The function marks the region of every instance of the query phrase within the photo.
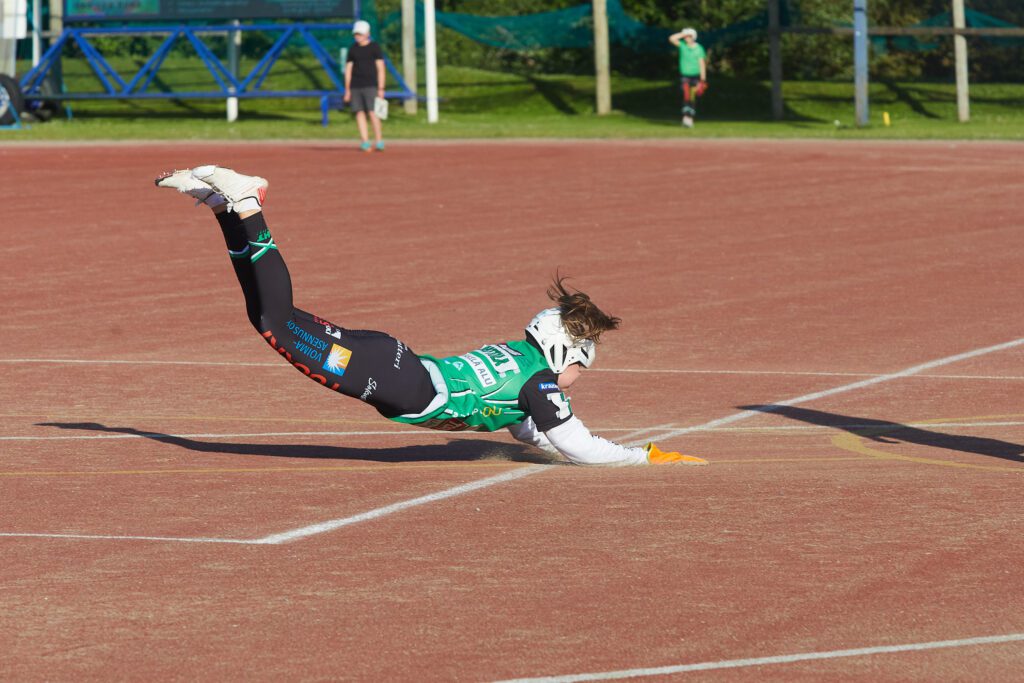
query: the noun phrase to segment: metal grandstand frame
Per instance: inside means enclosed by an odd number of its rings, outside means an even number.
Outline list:
[[[196,99],[319,97],[344,93],[344,84],[339,63],[314,35],[313,31],[351,31],[353,22],[334,23],[270,24],[233,24],[213,26],[166,25],[122,27],[66,27],[41,58],[38,64],[22,78],[20,84],[26,100],[181,99]],[[289,90],[261,90],[263,83],[287,46],[296,38],[300,38],[313,54],[333,85],[333,89]],[[182,38],[190,43],[220,89],[212,90],[168,91],[152,92],[148,89],[174,46]],[[214,53],[199,36],[206,34],[224,35],[233,32],[259,31],[281,34],[251,71],[244,76],[236,76]],[[90,37],[110,35],[167,35],[165,39],[139,70],[129,79],[123,78],[91,41]],[[70,43],[79,48],[105,92],[84,92],[44,93],[42,87],[48,76],[61,59],[63,49]],[[387,91],[386,96],[400,100],[416,96],[389,59],[385,56],[385,65],[400,88]]]

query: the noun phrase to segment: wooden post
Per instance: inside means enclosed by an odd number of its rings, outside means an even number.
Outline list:
[[[960,122],[968,122],[970,117],[968,73],[968,57],[966,39],[964,35],[954,35],[954,44],[958,118]],[[953,0],[952,6],[953,26],[957,29],[962,29],[966,27],[964,0]]]
[[[596,77],[596,111],[598,115],[604,115],[611,112],[610,66],[608,18],[606,0],[592,0],[593,10],[594,36],[594,54]]]
[[[416,50],[416,23],[415,0],[402,0],[401,10],[402,14],[402,53],[403,77],[409,87],[414,93],[418,93],[417,55]],[[413,115],[417,114],[418,104],[417,98],[409,98],[404,101],[404,109],[407,114]]]
[[[784,105],[782,91],[783,68],[782,63],[780,19],[779,0],[768,0],[770,63],[771,90],[773,119],[778,120],[783,119]]]

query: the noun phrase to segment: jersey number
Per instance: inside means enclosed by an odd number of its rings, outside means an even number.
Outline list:
[[[547,399],[553,403],[558,409],[557,418],[561,420],[569,418],[572,414],[570,404],[567,398],[561,393],[550,393],[546,395]]]

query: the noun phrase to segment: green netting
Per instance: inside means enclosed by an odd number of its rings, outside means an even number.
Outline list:
[[[514,16],[488,16],[436,11],[436,20],[438,24],[485,45],[513,51],[526,51],[547,48],[589,48],[593,43],[592,4],[588,2],[567,9]],[[607,0],[610,42],[641,52],[668,52],[674,50],[667,40],[669,35],[678,30],[646,25],[627,14],[620,0]],[[766,11],[738,23],[716,29],[701,31],[700,42],[706,47],[726,44],[765,30],[769,24]],[[391,12],[381,23],[381,29],[387,31],[401,21],[400,12]],[[791,14],[788,0],[781,0],[781,20],[784,26],[791,22]],[[423,5],[417,2],[417,36],[422,46]]]

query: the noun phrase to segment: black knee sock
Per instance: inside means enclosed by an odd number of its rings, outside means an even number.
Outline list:
[[[262,211],[242,220],[236,212],[223,212],[216,215],[221,228],[237,279],[245,297],[248,318],[253,326],[261,333],[269,329],[272,321],[282,323],[293,315],[291,282],[287,268],[268,229]]]
[[[229,211],[224,211],[215,215],[222,230],[226,245],[233,258],[245,250],[248,245],[246,234],[242,222],[237,213]]]
[[[258,307],[260,323],[255,326],[262,332],[270,328],[271,324],[282,324],[294,314],[292,294],[292,286],[288,269],[268,228],[262,211],[241,220],[247,241],[249,266],[251,270],[254,290],[253,295]],[[251,298],[247,293],[247,304]]]

